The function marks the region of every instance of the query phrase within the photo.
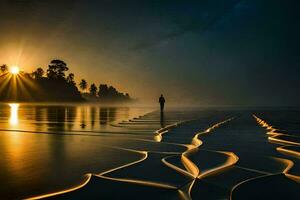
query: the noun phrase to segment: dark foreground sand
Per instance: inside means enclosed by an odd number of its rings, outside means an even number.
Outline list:
[[[138,136],[139,130],[153,132],[153,139],[136,137],[118,147],[136,154],[138,158],[97,174],[88,175],[86,180],[83,184],[69,190],[34,197],[34,199],[42,198],[63,199],[300,199],[300,183],[299,138],[297,134],[291,134],[282,127],[276,127],[264,119],[264,113],[244,112],[212,112],[183,114],[179,112],[166,112],[162,120],[158,111],[128,121],[113,124],[129,131],[134,130]],[[295,126],[292,132],[297,132]],[[272,115],[266,118],[271,119]]]

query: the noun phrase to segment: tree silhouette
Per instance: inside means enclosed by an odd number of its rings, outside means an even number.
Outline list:
[[[75,81],[74,80],[74,74],[72,73],[70,73],[67,77],[66,79],[68,83],[75,85],[76,85]]]
[[[106,97],[108,94],[108,88],[107,84],[100,84],[99,87],[98,96],[101,97]]]
[[[4,64],[0,66],[0,70],[2,74],[6,73],[8,70],[8,66],[5,64]]]
[[[7,81],[8,66],[4,64],[0,66],[0,85],[2,89],[0,92],[0,101],[19,101],[30,102],[34,101],[51,102],[55,102],[59,101],[66,102],[76,101],[77,102],[87,100],[103,102],[110,102],[127,101],[131,99],[128,93],[122,93],[112,86],[108,86],[107,84],[100,84],[98,89],[94,82],[88,89],[88,82],[83,78],[79,84],[80,89],[87,92],[89,88],[89,93],[85,94],[81,94],[76,85],[73,73],[65,74],[69,69],[64,61],[60,60],[52,60],[48,67],[46,77],[45,75],[45,71],[39,67],[31,73],[21,71],[20,75],[22,83],[22,88],[18,89],[21,84],[15,84],[12,79]],[[15,91],[11,91],[9,86],[14,84],[17,86]]]
[[[80,102],[84,100],[75,84],[74,78],[74,74],[70,73],[66,79],[64,77],[67,70],[66,64],[63,61],[55,60],[49,64],[49,68],[48,73],[49,77],[43,77],[45,72],[42,68],[38,68],[31,73],[21,71],[17,82],[13,79],[5,76],[8,70],[6,65],[0,65],[0,84],[1,88],[0,95],[0,101],[13,102],[54,102]],[[11,85],[15,86],[13,90],[11,90]]]
[[[90,87],[90,93],[92,96],[96,96],[97,92],[97,88],[95,84],[93,83]]]
[[[33,73],[32,71],[32,75],[31,73],[32,77],[36,78],[34,79],[39,79],[43,77],[44,73],[45,73],[43,69],[39,67],[40,68],[37,68]]]
[[[65,62],[61,60],[56,59],[51,61],[48,67],[47,73],[47,77],[50,79],[65,79],[65,72],[69,70],[66,63]]]
[[[107,84],[101,84],[99,85],[98,98],[104,101],[116,101],[129,100],[131,99],[128,93],[122,94],[124,93],[119,92],[117,89],[112,86],[108,86]]]
[[[79,86],[84,92],[86,90],[88,85],[86,80],[84,79],[83,78],[79,84]]]

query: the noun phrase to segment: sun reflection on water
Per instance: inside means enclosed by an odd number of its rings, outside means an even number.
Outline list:
[[[19,104],[15,103],[11,103],[10,105],[9,103],[10,109],[10,115],[9,122],[11,126],[15,126],[18,125],[19,121],[18,114]]]

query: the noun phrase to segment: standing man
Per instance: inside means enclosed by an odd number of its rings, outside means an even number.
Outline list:
[[[163,96],[163,95],[162,93],[159,99],[160,107],[161,112],[163,112],[164,109],[165,99]]]

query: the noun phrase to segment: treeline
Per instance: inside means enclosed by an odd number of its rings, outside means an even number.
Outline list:
[[[87,91],[87,88],[89,92],[83,93],[83,97],[88,100],[93,101],[113,102],[122,101],[127,101],[131,100],[131,99],[128,93],[122,93],[112,86],[108,86],[107,84],[100,84],[97,88],[96,84],[92,83],[89,88],[88,87],[88,85],[85,79],[82,79],[79,85],[82,91]]]
[[[104,101],[119,101],[130,100],[129,95],[118,92],[114,87],[101,84],[98,89],[95,84],[92,83],[87,93],[88,83],[83,79],[78,86],[82,89],[83,93],[78,90],[75,80],[75,75],[72,73],[68,73],[69,68],[65,62],[57,59],[51,61],[46,71],[42,68],[38,68],[31,73],[21,72],[17,75],[14,75],[9,72],[7,65],[0,66],[0,101],[6,101],[35,102],[33,101],[42,102],[75,102],[89,100],[93,97]]]

